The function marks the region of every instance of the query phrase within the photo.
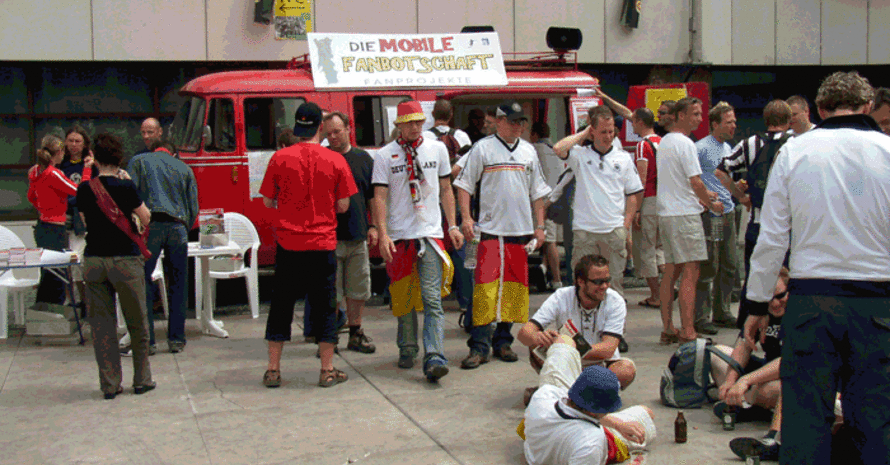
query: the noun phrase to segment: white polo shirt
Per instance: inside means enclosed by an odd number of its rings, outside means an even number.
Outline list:
[[[545,182],[535,149],[529,142],[519,139],[511,146],[498,136],[494,135],[478,140],[466,157],[466,164],[453,184],[472,195],[476,194],[476,184],[481,180],[479,196],[480,208],[478,225],[481,231],[488,234],[507,236],[519,236],[533,234],[535,226],[532,216],[532,202],[548,195],[552,189]]]
[[[387,222],[388,234],[392,240],[415,239],[427,237],[444,238],[441,220],[439,178],[450,176],[450,162],[446,146],[437,140],[425,138],[417,151],[428,188],[428,192],[421,201],[424,212],[420,215],[411,199],[405,152],[395,140],[379,150],[375,156],[372,178],[372,185],[388,186],[389,190],[387,202]]]
[[[525,429],[526,439],[523,444],[526,460],[529,465],[567,465],[572,464],[605,465],[608,454],[608,446],[603,428],[597,420],[567,405],[563,399],[568,397],[568,389],[546,383],[535,392],[525,412]],[[558,401],[560,411],[555,409]],[[560,412],[569,417],[565,418]]]
[[[621,338],[623,333],[627,310],[623,297],[612,289],[607,289],[605,300],[595,309],[587,310],[582,308],[578,302],[575,286],[559,288],[549,297],[545,301],[529,320],[536,322],[543,329],[550,327],[558,331],[570,318],[589,344],[593,345],[602,342],[603,335],[608,335]],[[608,360],[618,360],[620,355],[617,349]]]
[[[874,122],[865,123],[865,116],[842,116],[827,119],[814,129],[789,140],[781,147],[773,165],[765,193],[758,242],[752,254],[748,298],[756,302],[768,302],[772,297],[777,275],[786,251],[790,248],[790,276],[796,279],[824,279],[862,281],[890,281],[890,145],[890,137],[870,128]]]
[[[577,180],[573,208],[573,218],[572,229],[596,233],[608,233],[624,225],[626,197],[643,191],[643,187],[631,155],[623,150],[612,148],[604,154],[599,153],[592,145],[574,146],[570,151],[566,161],[568,166],[575,174]]]
[[[702,172],[696,147],[690,138],[681,133],[671,132],[663,137],[658,149],[658,155],[656,159],[657,169],[657,215],[662,217],[694,215],[700,214],[704,210],[691,186],[689,178],[695,176],[700,176]]]

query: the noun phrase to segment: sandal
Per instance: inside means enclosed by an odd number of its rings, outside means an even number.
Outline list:
[[[651,298],[647,298],[637,303],[639,306],[653,308],[660,308],[660,305],[653,304],[650,299]]]
[[[330,387],[348,380],[348,375],[344,372],[335,368],[330,369],[332,370],[321,370],[320,374],[319,383],[319,387]]]
[[[275,388],[280,387],[281,383],[281,378],[279,370],[267,370],[264,374],[263,381],[263,385],[269,388]]]
[[[661,332],[659,344],[662,345],[668,345],[673,344],[678,342],[679,338],[679,332],[669,333]]]

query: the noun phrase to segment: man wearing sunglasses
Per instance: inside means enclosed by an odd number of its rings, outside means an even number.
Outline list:
[[[644,189],[630,154],[613,147],[615,125],[611,110],[605,106],[595,106],[588,111],[588,127],[559,141],[553,148],[559,158],[565,160],[577,179],[575,197],[572,207],[574,215],[572,221],[573,241],[572,268],[576,266],[582,257],[589,254],[597,254],[608,258],[612,288],[623,298],[622,279],[627,257],[626,240],[633,219],[641,203]]]
[[[551,295],[520,330],[516,339],[531,349],[540,347],[546,350],[559,338],[559,331],[570,319],[591,348],[581,355],[581,361],[584,366],[595,365],[605,366],[617,376],[623,390],[634,381],[636,371],[634,361],[619,355],[618,346],[624,327],[627,312],[625,300],[610,287],[611,280],[609,262],[605,257],[598,255],[587,255],[580,258],[574,269],[574,286],[560,288]],[[540,370],[543,362],[531,351],[530,361],[536,370]]]

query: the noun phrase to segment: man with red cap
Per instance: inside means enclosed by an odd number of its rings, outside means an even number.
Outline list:
[[[453,272],[452,263],[444,250],[441,211],[445,213],[450,238],[457,249],[463,245],[463,237],[455,223],[455,202],[450,180],[451,167],[447,147],[437,140],[422,137],[425,116],[419,103],[411,100],[398,104],[395,124],[399,132],[398,138],[380,149],[375,157],[372,181],[375,190],[372,205],[372,220],[378,231],[380,253],[385,262],[390,281],[391,308],[398,321],[397,343],[399,348],[398,367],[406,369],[413,367],[419,348],[417,338],[417,311],[424,311],[423,338],[424,355],[423,371],[429,382],[436,382],[448,373],[447,362],[443,352],[444,329],[444,314],[441,297],[448,294]]]

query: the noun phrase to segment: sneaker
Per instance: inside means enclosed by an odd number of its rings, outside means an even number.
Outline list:
[[[461,361],[461,369],[473,369],[477,368],[482,364],[490,362],[490,357],[487,355],[483,355],[480,353],[475,351],[471,351],[469,355]]]
[[[731,440],[729,444],[731,451],[744,461],[748,457],[755,456],[759,457],[761,461],[778,461],[780,445],[775,439],[765,437],[761,438],[742,437]]]
[[[132,351],[131,346],[125,346],[120,348],[120,352],[122,357],[132,357]],[[149,356],[154,356],[157,352],[157,345],[152,343],[149,347]]]
[[[134,393],[138,395],[140,395],[155,389],[157,386],[156,382],[150,382],[150,383],[139,386],[134,386]]]
[[[719,331],[717,327],[713,323],[709,322],[705,322],[703,323],[694,325],[696,332],[700,334],[712,335],[716,335]]]
[[[400,355],[397,364],[399,368],[404,369],[410,369],[414,367],[415,363],[415,357],[406,355]]]
[[[621,337],[619,340],[618,349],[620,353],[625,353],[629,351],[629,347],[628,344],[624,338],[625,337]]]
[[[371,343],[371,339],[365,335],[362,329],[359,329],[353,336],[349,337],[347,349],[358,352],[368,354],[374,353],[376,349],[375,345]]]
[[[730,315],[725,318],[713,320],[713,324],[718,327],[727,328],[733,329],[737,327],[737,319]]]
[[[170,352],[176,354],[174,353],[179,353],[183,351],[185,346],[186,346],[186,342],[184,341],[168,341],[168,347]]]
[[[442,362],[437,360],[428,362],[425,370],[425,374],[429,382],[438,382],[438,380],[445,376],[449,373],[449,368]]]
[[[518,355],[512,350],[510,346],[504,345],[499,349],[494,352],[494,356],[505,362],[514,362],[518,361]]]

